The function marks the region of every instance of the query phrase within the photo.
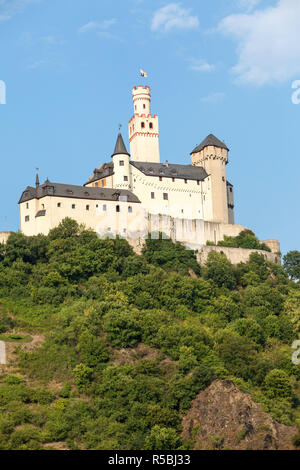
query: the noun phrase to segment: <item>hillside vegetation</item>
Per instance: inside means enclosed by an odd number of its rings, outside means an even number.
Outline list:
[[[77,225],[75,221],[66,219],[46,236],[26,237],[20,233],[12,234],[6,245],[0,245],[0,339],[8,344],[9,364],[0,368],[0,449],[188,449],[194,446],[193,439],[184,440],[182,436],[182,417],[190,410],[193,399],[216,379],[231,379],[240,390],[249,393],[277,422],[290,426],[300,426],[299,401],[300,366],[293,365],[291,343],[300,336],[300,284],[290,280],[283,267],[267,262],[257,253],[252,254],[249,263],[233,266],[223,254],[210,253],[206,266],[200,267],[193,252],[167,240],[147,240],[142,256],[136,255],[124,239],[99,239],[95,233]]]

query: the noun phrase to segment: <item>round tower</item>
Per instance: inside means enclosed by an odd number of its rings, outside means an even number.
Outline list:
[[[129,160],[130,154],[128,153],[125,145],[120,131],[119,131],[114,151],[112,157],[114,165],[113,186],[115,188],[125,189],[129,190],[131,186],[130,175],[130,165]]]
[[[129,133],[130,149],[131,159],[134,161],[160,163],[159,144],[159,134],[158,115],[151,115],[151,96],[150,87],[140,85],[133,88],[132,92],[134,111],[134,115],[130,120],[128,125]]]
[[[150,110],[151,100],[151,96],[150,87],[148,86],[142,87],[144,86],[137,86],[132,89],[133,102],[134,106],[134,114],[144,114],[148,115],[151,114],[151,108]]]

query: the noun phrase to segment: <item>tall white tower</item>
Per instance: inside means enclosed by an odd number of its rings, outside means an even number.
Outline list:
[[[153,115],[152,117],[150,108],[151,100],[151,95],[149,86],[144,86],[140,85],[132,89],[134,109],[134,115],[129,122],[129,135],[131,159],[134,161],[160,163],[159,144],[159,134],[158,115]]]

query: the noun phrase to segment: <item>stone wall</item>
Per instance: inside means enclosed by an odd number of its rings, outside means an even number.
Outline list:
[[[264,256],[266,260],[270,261],[274,263],[281,264],[281,258],[279,255],[261,250],[248,249],[240,248],[222,247],[216,246],[202,246],[198,251],[197,256],[197,260],[202,266],[207,260],[208,256],[210,252],[215,251],[219,253],[224,253],[229,260],[233,264],[237,264],[241,262],[248,262],[250,255],[255,252],[260,254]]]
[[[0,243],[6,243],[9,237],[12,232],[0,232]]]

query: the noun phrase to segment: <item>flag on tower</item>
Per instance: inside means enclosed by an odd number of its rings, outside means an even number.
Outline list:
[[[140,70],[140,75],[145,78],[147,78],[148,74],[144,71],[141,69]]]

